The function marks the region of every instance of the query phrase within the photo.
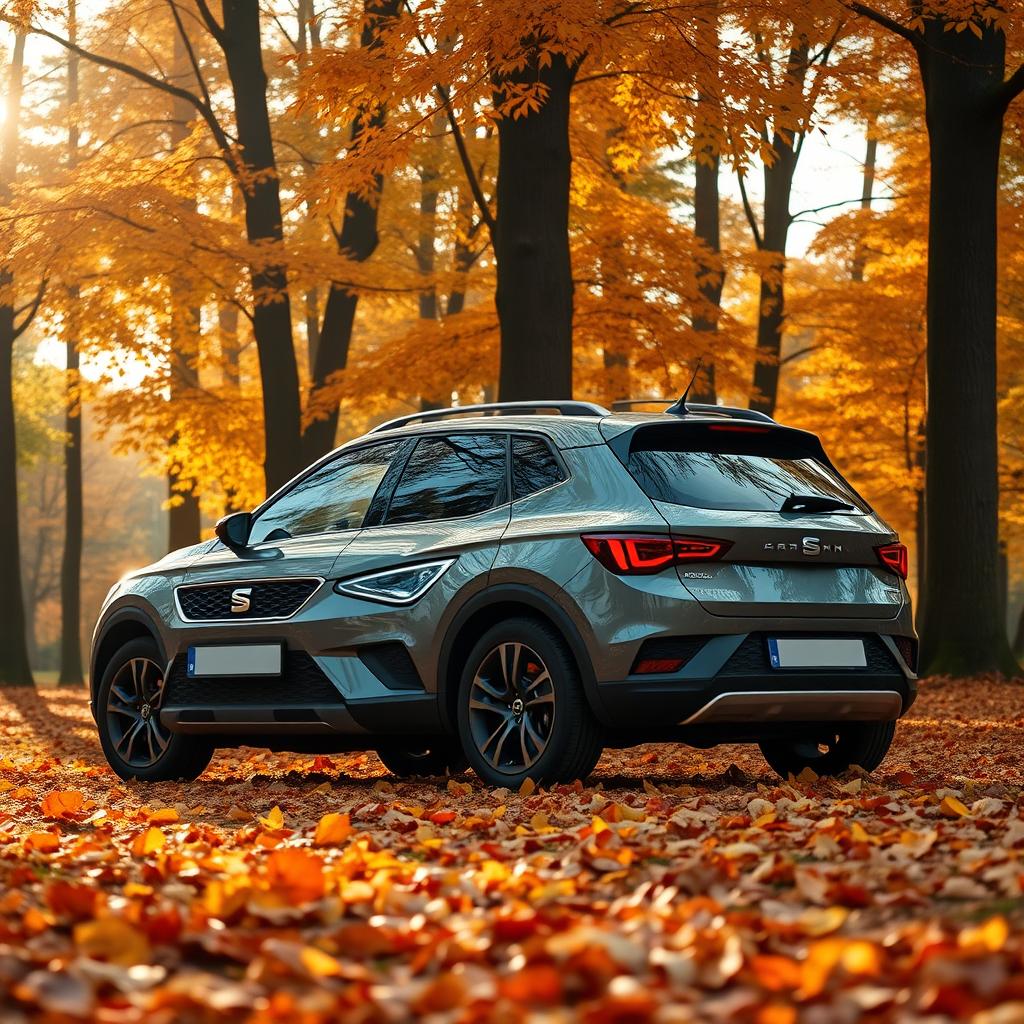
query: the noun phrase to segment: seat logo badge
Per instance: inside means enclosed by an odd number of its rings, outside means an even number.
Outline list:
[[[815,556],[821,554],[821,545],[818,538],[809,536],[802,538],[802,552],[806,555],[810,555]]]
[[[251,599],[252,587],[236,588],[231,593],[231,612],[234,614],[243,614],[249,611],[251,607]]]

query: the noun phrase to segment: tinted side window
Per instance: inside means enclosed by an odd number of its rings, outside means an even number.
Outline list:
[[[393,496],[386,520],[390,524],[463,517],[485,511],[503,502],[505,498],[507,436],[499,434],[465,434],[420,439],[408,462]]]
[[[523,497],[564,480],[565,476],[557,459],[547,443],[537,438],[529,437],[514,437],[512,443],[513,462],[512,467],[513,500]]]
[[[363,448],[340,456],[308,475],[261,513],[253,525],[252,543],[356,528],[361,526],[372,499],[401,443],[393,441]]]

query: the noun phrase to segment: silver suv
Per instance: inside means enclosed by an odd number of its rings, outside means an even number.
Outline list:
[[[588,403],[510,403],[432,411],[386,423],[319,461],[255,509],[221,519],[215,539],[175,553],[118,581],[104,602],[91,649],[92,708],[106,758],[121,778],[149,780],[199,776],[217,746],[248,745],[317,753],[373,749],[396,775],[437,775],[470,767],[489,784],[516,786],[527,778],[549,782],[587,777],[604,747],[668,740],[704,747],[724,742],[757,742],[770,766],[784,776],[810,766],[818,775],[878,766],[916,692],[916,644],[908,593],[906,548],[832,465],[815,436],[751,411],[679,402],[664,414],[613,413]]]

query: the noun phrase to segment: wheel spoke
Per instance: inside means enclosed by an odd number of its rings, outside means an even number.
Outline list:
[[[516,724],[514,718],[510,717],[504,724],[504,729],[496,745],[492,761],[492,766],[496,767],[500,764],[502,750],[507,739],[514,729]]]
[[[155,719],[150,719],[150,726],[153,737],[159,749],[159,754],[162,754],[167,748],[169,742],[169,738],[163,735],[161,730]]]
[[[523,693],[524,697],[530,694],[539,686],[543,683],[551,683],[550,673],[545,669],[525,687]]]
[[[528,715],[523,715],[523,729],[524,735],[528,735],[537,750],[536,756],[543,752],[547,744],[547,739],[539,735],[536,731],[531,719]]]
[[[533,708],[540,705],[554,705],[555,701],[553,693],[546,693],[528,700],[524,705],[526,709]]]
[[[498,704],[492,703],[488,700],[471,697],[469,703],[470,710],[475,710],[503,715],[507,714],[507,707],[503,704]]]
[[[141,716],[137,716],[132,726],[126,730],[117,744],[116,748],[119,754],[124,749],[124,755],[126,760],[130,760],[135,738],[144,726],[144,721]]]
[[[500,651],[500,659],[507,692],[512,693],[518,693],[519,666],[522,644],[518,643],[508,643],[501,646]]]
[[[474,686],[482,690],[488,695],[499,701],[504,701],[507,691],[502,691],[493,686],[491,683],[478,674],[474,679]]]

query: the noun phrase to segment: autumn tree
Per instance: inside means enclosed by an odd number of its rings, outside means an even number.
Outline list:
[[[968,675],[989,671],[1017,672],[1005,633],[999,566],[999,498],[996,389],[997,202],[1001,145],[1006,108],[1024,89],[1024,65],[1006,77],[1008,29],[1019,26],[1006,11],[970,0],[928,3],[892,14],[854,1],[848,4],[860,17],[909,43],[917,60],[924,92],[930,159],[929,260],[927,302],[928,348],[927,474],[925,516],[925,589],[919,614],[923,629],[922,664],[926,671]]]
[[[33,681],[26,643],[24,600],[22,595],[17,475],[17,448],[12,369],[15,342],[26,330],[41,301],[45,281],[40,283],[34,299],[19,307],[15,276],[9,254],[0,265],[0,494],[4,495],[0,508],[0,574],[6,583],[0,590],[0,682],[10,685],[31,685]],[[0,208],[10,203],[19,165],[19,132],[27,34],[23,26],[16,29],[9,69],[5,119],[0,136]],[[3,241],[10,253],[12,228],[8,224]]]

